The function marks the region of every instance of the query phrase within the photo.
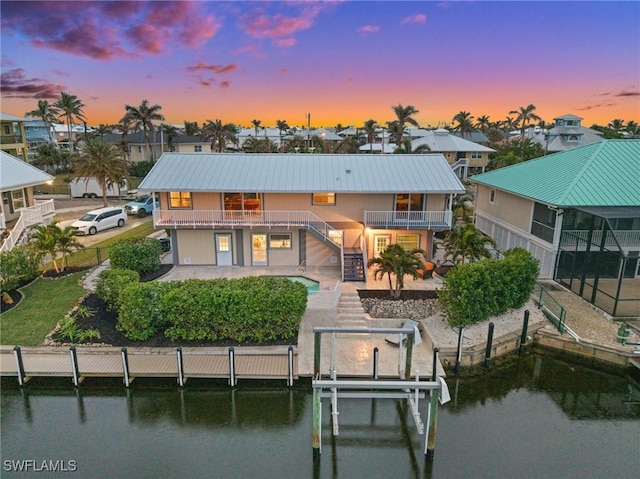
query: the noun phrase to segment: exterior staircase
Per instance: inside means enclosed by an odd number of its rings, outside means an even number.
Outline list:
[[[366,281],[366,266],[364,263],[364,257],[362,251],[356,250],[357,249],[349,250],[345,249],[343,256],[343,273],[344,281]]]
[[[336,325],[338,327],[368,327],[369,316],[365,313],[357,293],[343,293],[340,297],[337,308]]]

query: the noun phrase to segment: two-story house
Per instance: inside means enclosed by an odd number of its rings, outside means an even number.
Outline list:
[[[0,146],[1,150],[14,156],[22,158],[26,161],[28,158],[28,152],[27,141],[24,126],[24,118],[2,112],[0,112]]]
[[[34,224],[49,223],[55,214],[54,199],[39,201],[34,198],[33,187],[53,180],[52,176],[20,159],[3,151],[0,151],[0,195],[3,199],[0,208],[0,233],[2,237],[2,243],[0,251],[8,251],[19,243],[26,229]]]
[[[476,224],[478,228],[495,239],[499,250],[522,247],[530,251],[540,262],[540,277],[554,279],[614,317],[640,317],[640,144],[640,140],[605,140],[600,142],[539,158],[472,177],[471,181],[477,185],[476,204]]]
[[[581,124],[583,118],[570,114],[566,114],[558,117],[554,118],[554,127],[546,131],[540,130],[534,133],[531,140],[541,145],[547,153],[560,152],[602,141],[602,133],[592,129],[583,127]]]
[[[214,154],[189,154],[165,153],[140,184],[139,191],[153,192],[160,200],[161,207],[154,211],[154,227],[170,230],[174,264],[258,266],[325,266],[342,267],[344,280],[364,280],[367,259],[394,243],[402,244],[406,249],[423,248],[430,256],[434,232],[450,229],[452,222],[452,197],[466,191],[442,155]]]

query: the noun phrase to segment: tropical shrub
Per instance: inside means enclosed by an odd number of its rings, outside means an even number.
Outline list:
[[[99,279],[96,288],[96,294],[100,299],[104,301],[108,310],[117,313],[119,310],[122,297],[121,293],[124,288],[130,284],[139,282],[140,276],[138,272],[124,269],[112,269],[104,269],[99,274]]]
[[[383,280],[386,274],[388,281],[391,298],[398,299],[404,286],[404,275],[410,275],[416,280],[418,276],[418,270],[425,268],[424,261],[424,251],[420,249],[414,249],[409,251],[405,250],[403,246],[398,244],[391,244],[382,251],[379,256],[372,258],[368,260],[368,267],[374,266],[373,272],[375,280]],[[395,277],[395,284],[391,279]]]
[[[162,253],[162,248],[160,240],[153,238],[146,237],[144,238],[127,238],[119,240],[112,244],[109,249],[110,262],[112,268],[126,269],[135,271],[142,275],[157,271],[161,265],[160,257]]]
[[[0,253],[0,289],[3,291],[10,291],[30,282],[38,276],[40,260],[41,258],[39,254],[27,245],[23,245],[14,248],[9,251]]]
[[[163,328],[166,323],[166,317],[162,307],[162,298],[173,289],[180,287],[180,281],[132,283],[121,289],[121,298],[119,304],[119,313],[117,327],[128,338],[132,340],[147,340]]]
[[[474,324],[505,313],[509,310],[520,308],[525,304],[533,290],[538,274],[538,261],[522,248],[516,248],[505,253],[505,259],[487,259],[474,263],[464,264],[452,269],[446,277],[444,287],[437,295],[448,322],[453,326],[465,326]]]
[[[145,340],[164,329],[164,334],[171,340],[210,340],[227,339],[239,342],[247,341],[262,342],[277,339],[290,339],[296,336],[307,301],[307,291],[304,285],[284,278],[272,277],[250,277],[235,279],[191,280],[166,282],[134,283],[122,288],[118,327],[128,339]]]

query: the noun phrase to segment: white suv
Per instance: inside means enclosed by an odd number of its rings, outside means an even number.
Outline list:
[[[125,225],[127,216],[123,207],[105,207],[88,212],[72,224],[72,227],[77,229],[79,234],[87,234],[92,235],[100,231],[115,227],[121,227]]]

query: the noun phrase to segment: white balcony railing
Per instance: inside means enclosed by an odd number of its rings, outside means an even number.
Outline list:
[[[338,247],[342,247],[342,232],[337,230],[320,218],[308,211],[293,211],[217,210],[154,210],[153,214],[154,224],[156,228],[184,228],[221,227],[254,227],[258,226],[295,228],[300,227],[312,230]]]
[[[18,245],[22,234],[26,228],[36,224],[43,224],[52,219],[55,213],[54,199],[38,201],[37,199],[35,205],[19,209],[21,215],[11,229],[10,233],[0,247],[0,252],[9,251]]]
[[[606,236],[604,246],[610,248],[615,247],[619,244],[622,247],[640,246],[640,230],[608,230]],[[573,245],[584,246],[589,239],[589,230],[565,230],[562,235],[561,242],[561,246],[569,246]],[[599,247],[602,243],[602,231],[593,231],[590,241],[592,245]]]
[[[364,210],[364,221],[365,227],[389,228],[396,229],[401,228],[406,229],[415,228],[438,229],[447,229],[451,228],[452,222],[452,211],[413,211],[409,212],[389,211],[370,211]]]

